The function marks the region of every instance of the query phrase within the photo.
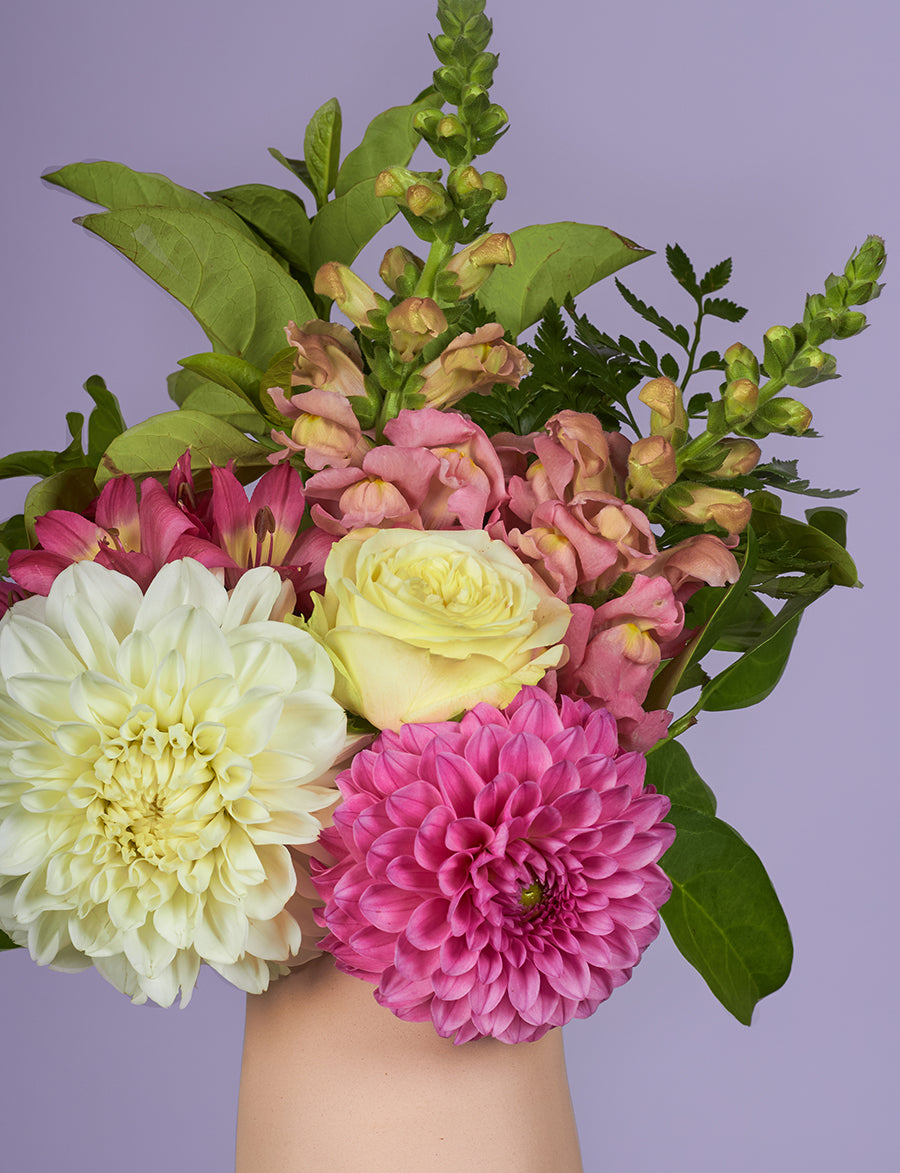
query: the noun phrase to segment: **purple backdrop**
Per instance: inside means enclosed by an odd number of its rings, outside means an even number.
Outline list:
[[[897,316],[896,275],[872,310],[873,331],[836,347],[843,379],[806,392],[822,440],[785,443],[814,484],[864,487],[845,507],[865,593],[837,589],[804,619],[791,665],[775,697],[756,709],[707,716],[684,742],[720,799],[720,812],[758,849],[777,887],[795,932],[796,966],[787,987],[762,1005],[750,1030],[733,1022],[663,936],[633,977],[592,1019],[567,1030],[569,1064],[587,1170],[618,1173],[664,1168],[704,1173],[882,1168],[895,1153],[896,1016],[890,1009],[898,960],[894,906],[897,773],[888,747],[896,727],[892,577],[898,563],[885,525],[898,401],[887,366]],[[709,344],[757,343],[767,325],[797,320],[804,298],[871,231],[898,242],[895,44],[900,23],[881,0],[859,0],[852,10],[835,0],[757,0],[751,5],[705,0],[626,5],[554,0],[553,6],[489,0],[501,62],[494,94],[510,113],[512,129],[491,158],[511,186],[493,221],[498,230],[565,218],[606,224],[657,250],[678,240],[701,266],[734,256],[733,296],[753,308],[742,326],[710,330]],[[377,110],[409,100],[429,79],[433,5],[419,0],[346,0],[341,4],[167,0],[132,6],[113,0],[33,0],[10,8],[2,47],[6,177],[1,191],[6,272],[3,451],[64,443],[63,412],[90,406],[79,385],[97,371],[121,398],[129,422],[167,408],[164,379],[178,358],[206,347],[191,317],[109,249],[68,222],[86,206],[39,183],[40,172],[81,159],[112,158],[206,191],[248,181],[290,184],[265,147],[301,154],[303,126],[315,107],[336,92],[343,105],[348,147]],[[188,1011],[135,1008],[93,974],[60,976],[17,954],[1,957],[3,1164],[22,1173],[99,1169],[220,1171],[231,1166],[244,997],[207,972]],[[613,332],[632,323],[609,282],[580,301]],[[645,298],[666,284],[659,255],[633,268],[625,279]],[[20,509],[26,482],[0,484],[2,516]],[[398,227],[365,254],[368,276]],[[691,303],[677,290],[664,305],[687,314]]]

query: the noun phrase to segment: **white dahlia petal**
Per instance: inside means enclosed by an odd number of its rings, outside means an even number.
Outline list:
[[[266,566],[247,573],[230,597],[214,573],[189,559],[164,566],[144,595],[133,581],[93,562],[75,564],[58,577],[47,597],[14,604],[0,625],[0,926],[41,963],[71,970],[91,964],[134,1001],[187,1002],[200,964],[206,962],[244,989],[257,992],[293,958],[311,956],[309,897],[298,897],[288,844],[313,843],[336,797],[335,788],[319,782],[346,746],[346,717],[331,695],[334,676],[329,657],[306,632],[278,620],[285,594],[277,572]]]

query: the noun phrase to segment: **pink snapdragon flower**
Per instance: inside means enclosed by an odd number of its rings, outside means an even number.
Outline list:
[[[671,586],[665,578],[637,575],[627,591],[596,608],[583,604],[571,604],[573,618],[564,640],[569,652],[568,662],[547,679],[546,685],[552,696],[556,690],[607,709],[618,721],[620,743],[630,749],[646,751],[664,736],[672,714],[665,710],[647,711],[642,707],[663,652],[681,635],[685,610],[676,600]]]
[[[480,703],[457,723],[409,724],[381,736],[336,779],[344,800],[319,842],[336,858],[331,868],[312,861],[314,884],[326,905],[315,915],[329,931],[319,945],[334,955],[338,969],[376,984],[375,999],[405,1021],[432,1021],[439,1034],[460,1043],[489,1035],[507,1043],[537,1040],[553,1027],[589,1015],[626,979],[659,929],[658,911],[672,888],[657,862],[674,839],[674,828],[663,822],[670,800],[644,787],[645,758],[620,751],[613,717],[565,697],[558,705],[537,688],[525,687],[504,711]]]

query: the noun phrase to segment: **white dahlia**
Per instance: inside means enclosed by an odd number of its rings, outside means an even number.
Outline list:
[[[48,597],[33,597],[15,605],[0,622],[0,926],[39,963],[68,971],[92,965],[135,1002],[188,1000],[203,961],[244,991],[260,992],[308,943],[286,905],[296,889],[295,873],[288,846],[314,843],[321,829],[319,815],[339,797],[333,787],[316,783],[345,747],[346,717],[332,697],[333,671],[327,655],[307,633],[270,617],[283,609],[282,581],[269,566],[248,571],[230,593],[198,562],[187,559],[164,566],[145,593],[130,579],[89,560],[72,565],[55,580]]]

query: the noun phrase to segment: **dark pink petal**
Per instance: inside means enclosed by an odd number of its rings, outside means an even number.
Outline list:
[[[388,798],[385,805],[386,815],[395,825],[418,828],[422,823],[429,812],[442,803],[441,795],[434,787],[425,782],[417,780],[393,792]]]
[[[413,912],[421,906],[417,897],[411,893],[401,892],[389,885],[376,883],[369,886],[362,895],[359,901],[360,913],[376,928],[388,933],[402,932],[406,927]]]
[[[404,931],[409,942],[419,950],[435,949],[444,944],[449,934],[448,914],[449,906],[447,899],[433,898],[419,903],[409,916],[406,924],[397,931]]]
[[[440,949],[440,965],[444,972],[451,975],[463,973],[473,968],[476,964],[478,956],[476,952],[470,949],[464,937],[460,936],[448,936],[443,942]]]

